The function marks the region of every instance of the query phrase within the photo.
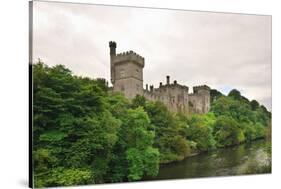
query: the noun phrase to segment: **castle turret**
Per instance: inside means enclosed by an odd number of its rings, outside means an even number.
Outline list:
[[[194,86],[193,89],[194,94],[210,94],[210,87],[209,87],[206,85],[202,85],[198,86]]]
[[[116,42],[112,41],[110,41],[109,44],[110,50],[110,54],[111,56],[115,56],[116,54],[116,49],[117,45]]]
[[[190,104],[192,104],[192,108],[195,113],[207,113],[210,109],[210,87],[209,87],[206,85],[200,85],[202,86],[197,86],[193,87],[193,94],[190,95]]]
[[[114,84],[115,80],[114,65],[114,58],[116,55],[116,49],[117,45],[116,42],[112,41],[109,42],[110,52],[110,69],[111,79],[111,83]]]

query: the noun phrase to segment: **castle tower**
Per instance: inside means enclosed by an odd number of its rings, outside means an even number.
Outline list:
[[[137,94],[143,95],[143,74],[144,62],[144,58],[132,51],[128,51],[123,53],[117,54],[116,53],[116,46],[117,46],[115,42],[110,41],[109,43],[110,51],[110,57],[111,77],[111,81],[113,85],[113,91],[118,91],[123,92],[126,97],[130,99],[134,98]]]
[[[193,87],[193,93],[195,94],[190,95],[190,101],[193,106],[193,111],[196,113],[207,113],[210,109],[210,87],[209,87],[206,85],[200,85],[202,86],[197,86]]]

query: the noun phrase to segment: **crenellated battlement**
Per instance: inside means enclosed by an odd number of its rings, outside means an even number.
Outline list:
[[[158,88],[154,88],[153,86],[153,91],[160,91],[160,92],[168,89],[175,90],[173,89],[178,88],[180,90],[184,90],[187,94],[189,90],[189,87],[184,85],[178,84],[176,80],[175,79],[173,83],[170,83],[169,78],[170,80],[170,76],[167,76],[167,79],[166,84],[164,84],[161,82],[160,81],[159,86]],[[148,87],[147,87],[146,86],[146,91],[150,92],[152,92],[148,90]],[[148,83],[147,85],[148,86]]]
[[[198,93],[198,92],[203,90],[208,91],[210,91],[210,87],[206,85],[198,85],[200,86],[195,86],[193,87],[193,91],[194,93]]]
[[[133,51],[125,51],[127,52],[123,52],[118,54],[114,57],[114,62],[115,64],[118,63],[126,62],[131,61],[140,65],[143,67],[144,67],[144,63],[145,61],[144,57],[143,57],[139,55]]]
[[[109,47],[116,48],[117,46],[116,42],[112,41],[109,42]]]

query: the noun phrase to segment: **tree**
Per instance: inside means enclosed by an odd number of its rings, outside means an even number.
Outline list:
[[[259,103],[255,100],[251,100],[253,101],[250,101],[251,108],[253,111],[257,110],[258,106],[259,108]]]
[[[121,123],[118,119],[114,118],[111,113],[105,108],[107,107],[105,97],[107,96],[106,91],[100,88],[97,81],[88,78],[84,78],[73,76],[71,71],[60,65],[49,68],[41,62],[33,65],[34,89],[33,93],[34,99],[33,108],[34,112],[33,126],[34,156],[35,185],[36,187],[57,186],[103,182],[103,179],[107,173],[108,165],[111,160],[111,154],[114,146],[118,139],[117,133]],[[79,178],[72,177],[73,175],[80,176]]]
[[[187,139],[196,143],[196,147],[198,151],[205,151],[210,150],[215,148],[216,141],[214,139],[212,132],[213,131],[212,126],[215,120],[215,119],[214,115],[210,114],[205,114],[207,115],[193,115],[189,118],[188,123],[189,127],[187,131]]]
[[[215,89],[211,89],[210,91],[211,103],[218,99],[219,97],[223,96],[223,94],[217,90]]]
[[[129,109],[126,115],[124,115],[123,122],[120,132],[120,137],[124,141],[120,141],[123,145],[126,154],[126,158],[128,162],[128,179],[131,181],[135,180],[139,180],[145,175],[155,176],[158,174],[159,164],[159,154],[158,149],[152,147],[155,135],[153,125],[150,124],[150,120],[148,116],[142,107],[134,109]]]
[[[132,103],[132,107],[135,108],[140,107],[138,106],[145,107],[146,101],[145,97],[140,95],[136,95],[136,96],[137,97],[133,98]]]
[[[188,141],[186,139],[186,134],[187,124],[183,121],[174,115],[170,112],[168,110],[166,106],[160,102],[156,101],[157,102],[147,102],[145,106],[145,110],[148,114],[152,124],[155,126],[155,140],[154,147],[158,148],[160,153],[160,162],[165,163],[173,161],[177,161],[181,160],[185,157],[190,154],[190,149]]]
[[[237,100],[241,99],[241,95],[240,91],[237,90],[237,89],[233,89],[229,92],[228,96],[234,98],[236,100]]]
[[[243,131],[239,128],[238,124],[233,118],[224,116],[219,116],[221,117],[218,117],[214,127],[214,132],[215,138],[217,142],[218,147],[222,147],[227,146],[236,145],[244,141],[245,139],[245,137]]]

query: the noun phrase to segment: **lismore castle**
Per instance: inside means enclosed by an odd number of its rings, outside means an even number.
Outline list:
[[[197,86],[193,87],[193,93],[189,93],[189,87],[182,85],[178,84],[176,80],[174,82],[170,82],[170,76],[166,76],[166,82],[164,85],[161,81],[158,88],[155,88],[152,84],[148,87],[147,83],[145,89],[143,89],[143,69],[145,65],[145,59],[141,56],[132,51],[129,51],[118,54],[116,54],[116,49],[117,45],[116,42],[111,41],[109,42],[110,52],[110,62],[111,82],[113,86],[113,91],[122,92],[127,98],[131,99],[138,95],[142,95],[147,99],[153,101],[160,101],[166,105],[170,111],[177,112],[181,112],[204,113],[208,112],[210,108],[210,87],[205,85]]]

